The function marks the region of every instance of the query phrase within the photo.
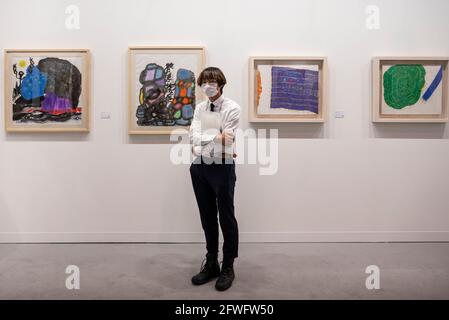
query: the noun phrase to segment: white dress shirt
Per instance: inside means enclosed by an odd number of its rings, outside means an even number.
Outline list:
[[[236,102],[222,95],[218,99],[213,102],[215,106],[213,113],[211,110],[211,103],[209,99],[196,105],[192,122],[190,128],[190,141],[193,147],[193,152],[195,156],[202,155],[206,157],[222,157],[224,152],[225,157],[232,157],[234,153],[234,144],[224,147],[217,137],[217,135],[225,130],[230,131],[235,135],[239,122],[241,112],[241,108]]]

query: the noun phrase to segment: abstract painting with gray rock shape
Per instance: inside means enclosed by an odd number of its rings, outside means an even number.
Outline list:
[[[189,70],[181,68],[177,70],[175,80],[172,73],[174,67],[173,63],[168,62],[164,66],[154,63],[150,63],[146,65],[145,69],[141,71],[139,79],[141,86],[139,94],[139,105],[136,110],[137,126],[190,126],[193,117],[195,102],[195,76],[193,72]]]
[[[14,63],[12,69],[12,76],[16,79],[12,94],[13,108],[12,119],[16,124],[59,122],[81,122],[83,109],[79,105],[82,87],[82,74],[76,66],[67,60],[54,57],[36,58],[30,57],[27,59],[21,59]]]

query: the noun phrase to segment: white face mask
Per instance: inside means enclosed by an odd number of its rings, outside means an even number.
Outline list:
[[[203,83],[201,87],[205,95],[210,98],[216,96],[218,93],[218,85],[215,83]]]

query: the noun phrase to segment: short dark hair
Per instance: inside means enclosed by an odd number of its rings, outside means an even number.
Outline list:
[[[224,85],[227,83],[226,79],[223,73],[219,68],[215,67],[208,67],[202,71],[198,77],[197,82],[197,83],[200,87],[203,83],[210,81],[216,81],[219,87],[220,87],[220,91],[222,94]]]

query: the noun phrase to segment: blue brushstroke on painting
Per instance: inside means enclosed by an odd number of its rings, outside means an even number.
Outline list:
[[[442,80],[443,76],[443,67],[441,66],[439,70],[439,71],[429,87],[424,94],[422,98],[426,101],[430,99],[434,92],[438,87]]]

